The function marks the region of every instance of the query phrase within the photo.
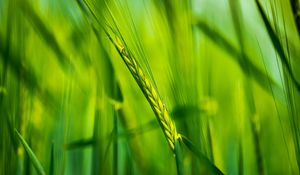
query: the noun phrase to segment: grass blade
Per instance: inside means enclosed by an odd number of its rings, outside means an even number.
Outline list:
[[[244,165],[243,154],[243,150],[242,141],[239,141],[239,147],[238,162],[238,173],[239,175],[243,175],[244,173]]]
[[[180,143],[178,139],[175,142],[175,156],[177,168],[177,175],[183,175],[184,173],[183,164],[182,151]]]
[[[257,6],[260,14],[262,18],[268,34],[271,40],[274,47],[277,52],[282,63],[287,70],[288,73],[297,90],[300,92],[300,85],[296,78],[294,74],[291,66],[288,61],[287,57],[281,44],[279,39],[276,34],[271,25],[262,7],[258,1],[259,0],[255,0]]]
[[[49,171],[49,175],[54,175],[55,169],[55,168],[54,165],[55,167],[54,160],[55,158],[54,153],[55,149],[54,151],[54,144],[52,141],[51,149],[50,162]]]
[[[45,41],[45,42],[53,51],[57,56],[58,57],[56,57],[62,68],[67,72],[74,72],[75,68],[71,61],[64,52],[62,48],[60,46],[57,40],[54,35],[48,28],[44,21],[40,18],[37,12],[31,7],[27,1],[28,0],[21,0],[21,9],[33,24]]]
[[[40,85],[38,81],[38,79],[36,75],[32,70],[33,69],[29,68],[23,64],[18,60],[22,59],[15,54],[9,54],[5,52],[1,46],[0,47],[0,60],[1,60],[6,63],[12,72],[14,76],[24,83],[25,87],[31,92],[36,93],[45,106],[50,108],[51,109],[55,109],[56,104],[57,104],[56,100],[50,92],[50,91],[43,89]],[[18,76],[20,71],[23,75],[22,77]],[[1,40],[1,35],[0,38]]]
[[[290,0],[291,5],[295,20],[296,25],[298,30],[298,35],[300,35],[300,4],[299,0]]]
[[[70,150],[84,148],[90,146],[91,146],[96,142],[92,139],[81,139],[83,140],[78,140],[67,144],[64,146],[66,150]]]
[[[182,141],[189,150],[199,159],[201,163],[205,164],[211,172],[213,174],[218,175],[222,175],[225,174],[212,163],[211,162],[209,159],[202,154],[199,148],[194,145],[191,141],[186,138],[187,137],[182,136]]]
[[[254,142],[254,146],[256,155],[256,161],[258,170],[258,174],[263,175],[264,173],[263,161],[262,154],[260,146],[259,133],[255,121],[254,123],[254,119],[253,118],[251,122],[250,120],[251,126],[251,131],[253,135]]]
[[[118,144],[118,140],[113,140],[113,175],[118,175],[118,161],[119,153],[118,149],[119,145]],[[113,123],[113,135],[117,135],[119,131],[118,120],[118,114],[117,110],[114,110]]]
[[[275,49],[278,54],[282,64],[283,64],[284,68],[286,68],[287,73],[289,76],[292,83],[298,92],[299,94],[300,92],[300,83],[297,81],[298,75],[296,76],[293,72],[293,70],[288,58],[284,51],[283,47],[278,37],[272,27],[271,24],[268,19],[267,16],[258,0],[255,0],[256,4],[260,14],[263,20],[263,22],[267,30],[267,32],[270,38]],[[292,112],[291,117],[290,115],[291,120],[292,130],[293,130],[294,148],[295,149],[298,168],[300,171],[300,155],[299,157],[300,150],[299,141],[299,137],[298,133],[299,129],[297,125],[298,122],[295,123],[295,119],[297,120],[298,116],[297,113],[295,116],[294,111],[294,97],[291,97],[291,92],[292,92],[289,87],[289,85],[287,85],[288,98],[290,103],[290,109]],[[289,81],[288,77],[287,80]]]
[[[31,149],[28,145],[25,140],[15,128],[15,133],[16,133],[23,146],[29,157],[32,163],[35,168],[37,173],[40,175],[46,175],[46,174],[41,164]]]
[[[250,61],[251,59],[246,55],[237,50],[233,45],[228,42],[226,38],[224,38],[221,34],[216,31],[215,31],[205,23],[201,21],[197,21],[196,26],[207,36],[218,45],[225,50],[228,54],[232,55],[232,57],[240,67],[244,74],[248,76],[253,78],[262,88],[266,90],[266,92],[270,92],[274,91],[274,94],[276,98],[282,102],[286,101],[285,100],[284,95],[282,92],[282,90],[274,80],[264,72],[262,71]],[[247,64],[247,68],[245,67]]]
[[[262,157],[260,149],[260,143],[258,130],[256,128],[255,117],[258,117],[255,105],[254,95],[253,90],[253,86],[250,82],[243,79],[244,89],[246,96],[245,98],[247,99],[245,102],[249,109],[250,115],[249,115],[251,126],[251,130],[253,134],[254,144],[256,156],[256,163],[258,171],[257,173],[260,175],[264,175],[263,163],[261,157]],[[245,54],[244,47],[244,41],[242,29],[243,29],[242,13],[240,7],[239,1],[231,0],[230,3],[230,7],[234,24],[235,31],[237,36],[241,51],[243,55]],[[245,61],[244,62],[245,58],[240,58],[242,63],[246,69],[245,71],[247,71],[249,75],[250,74],[251,74],[249,67]],[[240,156],[242,156],[242,152],[241,143],[239,145],[239,155]],[[240,159],[241,158],[239,156],[239,161],[240,162],[238,163],[242,163]],[[241,169],[239,164],[239,172]]]

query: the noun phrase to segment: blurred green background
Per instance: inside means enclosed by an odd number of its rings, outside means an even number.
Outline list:
[[[104,32],[104,28],[109,29],[124,41],[156,88],[167,107],[176,125],[177,130],[196,146],[196,152],[182,145],[182,165],[184,174],[213,174],[196,153],[198,151],[225,174],[299,174],[300,166],[300,112],[300,39],[300,6],[299,0],[283,1],[262,0],[258,1],[226,0],[77,0],[0,0],[0,174],[6,175],[21,174],[64,174],[77,175],[88,174],[177,174],[174,154],[169,150],[167,142],[150,106],[116,50]]]

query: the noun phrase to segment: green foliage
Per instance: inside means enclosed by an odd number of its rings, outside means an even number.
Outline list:
[[[300,107],[300,79],[299,0],[285,1],[257,0],[250,1],[182,0],[76,0],[72,1],[50,0],[0,0],[0,109],[1,113],[0,132],[0,175],[15,174],[191,174],[300,174]]]
[[[45,173],[41,164],[31,149],[27,143],[17,130],[15,128],[15,133],[16,133],[19,139],[24,147],[24,148],[26,151],[26,152],[29,156],[30,160],[34,166],[36,170],[39,175],[45,175]]]

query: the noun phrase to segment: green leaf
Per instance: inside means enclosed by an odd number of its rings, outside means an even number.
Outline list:
[[[197,147],[189,140],[184,136],[182,136],[182,141],[189,150],[199,159],[201,163],[205,165],[211,172],[212,173],[216,175],[223,175],[224,173],[218,168],[204,155],[203,154],[198,147]]]
[[[28,145],[24,138],[23,138],[17,130],[16,128],[15,131],[15,132],[17,135],[22,144],[30,159],[38,174],[41,175],[46,175],[46,174],[41,164],[31,149]]]
[[[255,1],[258,8],[260,14],[262,18],[264,23],[267,30],[267,32],[271,40],[274,47],[277,52],[282,63],[285,67],[286,68],[289,75],[297,90],[300,92],[300,85],[296,78],[294,74],[291,66],[289,63],[288,59],[280,42],[280,41],[272,27],[262,7],[258,1],[259,0],[257,0]]]
[[[47,45],[50,47],[57,56],[58,57],[56,57],[61,66],[64,71],[69,72],[74,72],[75,68],[72,62],[71,61],[60,46],[55,36],[47,26],[44,20],[42,20],[36,11],[31,7],[27,1],[28,0],[22,0],[20,1],[21,7],[21,9],[24,13],[26,17],[30,20],[42,37]]]
[[[51,147],[50,164],[49,171],[49,175],[54,175],[54,170],[55,172],[54,165],[55,167],[54,161],[55,157],[54,159],[54,145],[53,141]]]
[[[180,143],[178,139],[176,139],[175,144],[175,156],[177,168],[177,174],[179,175],[183,175],[184,173],[183,164],[182,151]]]
[[[231,44],[219,33],[211,28],[205,23],[201,21],[197,21],[196,25],[205,35],[222,48],[229,54],[233,56],[232,57],[240,67],[243,72],[246,76],[252,77],[258,84],[259,85],[269,93],[273,92],[272,95],[274,94],[274,96],[280,101],[284,103],[285,99],[282,88],[278,86],[278,84],[267,74],[263,71],[259,69],[256,65],[252,63],[250,58],[245,54],[239,51]]]
[[[80,140],[74,141],[70,143],[66,144],[65,143],[65,147],[64,145],[65,149],[69,150],[78,149],[84,148],[90,146],[91,146],[96,142],[92,139],[82,139]]]

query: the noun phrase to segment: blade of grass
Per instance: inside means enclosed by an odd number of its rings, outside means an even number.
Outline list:
[[[31,149],[28,145],[24,138],[23,138],[17,130],[18,129],[15,129],[15,133],[16,133],[23,146],[29,157],[32,163],[35,168],[37,173],[40,175],[46,175],[46,174],[41,164]]]
[[[288,76],[287,78],[287,82],[289,81],[289,77],[292,83],[298,92],[299,94],[300,92],[300,85],[296,78],[296,76],[293,72],[293,70],[288,58],[284,51],[283,47],[278,37],[273,29],[271,24],[268,19],[261,5],[258,0],[256,0],[256,5],[263,20],[263,22],[267,30],[267,33],[269,36],[275,49],[278,54],[280,59],[283,66],[287,72]],[[294,147],[296,154],[297,164],[299,172],[300,170],[300,148],[299,129],[298,125],[295,123],[295,119],[297,122],[297,119],[298,115],[294,113],[296,111],[293,109],[294,101],[294,97],[291,97],[291,91],[288,83],[287,88],[287,97],[289,101],[290,106],[288,110],[290,110],[290,121],[292,129],[294,143]]]
[[[125,169],[125,174],[129,174],[127,175],[131,174],[134,174],[133,164],[130,153],[128,152],[130,151],[127,151],[125,164],[126,170]]]
[[[22,62],[23,58],[16,52],[16,48],[9,46],[5,46],[1,44],[3,38],[0,32],[0,59],[9,69],[10,67],[11,72],[15,77],[17,79],[23,83],[29,92],[36,94],[39,99],[43,102],[44,106],[48,108],[49,109],[54,110],[54,113],[57,109],[57,101],[49,90],[45,89],[40,85],[38,81],[38,77],[36,76],[35,72],[33,72],[31,67],[26,64],[26,63]],[[22,72],[22,76],[19,76],[20,72]]]
[[[254,145],[255,149],[256,157],[256,163],[258,171],[258,174],[263,175],[264,173],[262,158],[260,146],[259,134],[258,130],[255,129],[257,123],[253,122],[256,120],[255,117],[258,117],[255,105],[254,95],[253,91],[253,87],[252,83],[248,81],[244,78],[243,81],[244,90],[246,95],[246,99],[245,102],[249,109],[250,114],[249,115],[247,114],[250,120],[252,134],[253,134]],[[234,26],[240,48],[242,54],[245,55],[245,51],[243,32],[242,10],[241,12],[239,1],[231,0],[230,3],[230,7],[234,24]],[[246,73],[250,75],[253,73],[250,70],[245,58],[243,57],[238,58],[241,59],[241,63],[245,69]]]
[[[96,109],[94,119],[93,137],[93,141],[94,139],[95,141],[93,145],[92,155],[92,173],[90,174],[95,175],[100,174],[100,170],[102,169],[100,161],[100,157],[102,157],[101,149],[102,145],[101,146],[99,139],[100,141],[100,136],[99,131],[101,119],[100,121],[100,113],[99,109]]]
[[[194,145],[191,141],[184,136],[181,136],[181,139],[185,146],[199,159],[202,164],[206,165],[211,172],[213,174],[218,175],[222,175],[225,174],[212,163],[211,162],[208,158],[203,155],[199,148]]]
[[[118,159],[119,155],[118,148],[119,147],[118,144],[118,140],[114,139],[113,142],[113,168],[112,166],[113,170],[113,175],[118,175]],[[116,110],[114,110],[113,123],[113,135],[118,135],[119,130],[118,127],[118,115]]]
[[[16,154],[17,152],[18,146],[16,138],[14,137],[13,126],[10,120],[10,119],[9,115],[6,115],[5,117],[8,131],[9,135],[9,139],[10,138],[12,143],[13,149],[15,152]]]
[[[83,148],[91,146],[95,143],[94,139],[84,139],[80,140],[74,141],[65,145],[64,146],[66,150],[80,149]]]
[[[255,118],[252,118],[251,122],[250,120],[251,127],[251,131],[253,136],[254,142],[255,151],[256,155],[256,159],[258,171],[258,175],[259,174],[263,175],[264,174],[263,159],[263,158],[260,146],[259,134],[257,126],[257,123],[254,122]]]
[[[63,70],[69,73],[75,72],[75,68],[73,64],[69,58],[64,52],[62,48],[60,46],[57,40],[54,35],[47,26],[44,21],[40,18],[38,14],[31,6],[27,1],[28,0],[18,0],[20,3],[20,7],[22,11],[25,15],[33,24],[44,40],[46,44],[50,47],[57,56],[58,57],[56,57],[61,66]]]
[[[55,152],[54,147],[54,142],[52,142],[51,146],[50,159],[49,174],[50,175],[54,175],[55,173],[55,167],[54,160],[55,162],[54,150]]]
[[[272,27],[263,9],[258,0],[255,0],[257,6],[260,14],[262,18],[268,34],[270,38],[275,49],[276,50],[283,65],[287,70],[290,77],[297,90],[300,92],[300,85],[296,78],[294,74],[291,66],[289,63],[286,55],[280,41]]]
[[[175,143],[175,156],[177,168],[177,175],[183,175],[184,173],[183,163],[182,152],[181,146],[179,140],[176,140]]]
[[[225,50],[228,54],[232,55],[232,57],[237,63],[241,68],[242,71],[248,76],[252,76],[255,81],[264,89],[267,91],[265,92],[270,92],[274,91],[274,94],[276,98],[282,102],[286,101],[285,100],[283,93],[282,94],[283,91],[271,77],[267,75],[251,62],[249,57],[239,51],[231,44],[220,34],[216,31],[215,31],[205,23],[201,21],[197,21],[196,26],[207,36],[218,45]],[[242,60],[246,63],[244,65],[242,62]],[[248,67],[247,69],[245,66],[246,64]],[[245,70],[249,69],[249,72]],[[249,74],[250,71],[253,74]],[[238,59],[240,58],[244,58],[245,59]]]
[[[27,154],[25,154],[24,163],[23,162],[24,166],[24,171],[23,169],[24,173],[25,174],[32,174],[31,171],[31,163],[30,156]],[[32,143],[31,145],[31,138],[29,138],[27,142],[29,147],[31,147]]]
[[[135,138],[131,137],[126,139],[128,143],[129,148],[130,148],[130,152],[133,157],[134,161],[132,162],[136,162],[137,170],[138,168],[139,172],[151,172],[151,166],[150,168],[144,158],[145,156],[144,151],[142,143],[138,137]],[[128,130],[126,131],[131,130],[131,122],[127,120],[129,116],[127,116],[123,108],[120,108],[117,110],[118,112],[119,119],[123,129]],[[122,135],[122,134],[124,131],[123,131],[118,134],[118,136],[114,136],[113,140],[114,139],[120,138],[119,136]],[[158,125],[156,120],[154,124]],[[125,133],[124,136],[126,135]],[[129,153],[129,149],[128,150]]]
[[[299,0],[290,0],[290,2],[294,16],[296,25],[298,30],[298,34],[300,37],[300,4]]]
[[[38,80],[34,72],[26,67],[19,61],[16,60],[21,60],[15,55],[5,55],[5,53],[3,53],[0,47],[0,56],[2,53],[2,57],[0,57],[2,60],[6,58],[7,62],[8,65],[13,74],[16,78],[20,78],[20,81],[22,81],[26,87],[30,92],[36,93],[45,106],[51,109],[56,109],[56,104],[57,104],[56,100],[51,93],[47,90],[45,90],[39,85]],[[21,71],[23,75],[22,77],[18,76],[20,71]]]
[[[18,170],[20,171],[22,166],[21,162],[17,162],[18,159],[17,156],[13,156],[14,154],[17,155],[18,151],[18,147],[19,143],[15,136],[14,131],[14,126],[17,126],[16,123],[11,122],[14,120],[12,116],[5,114],[7,115],[2,115],[4,118],[3,124],[6,124],[6,133],[5,131],[1,131],[1,135],[3,132],[4,136],[3,134],[4,142],[3,140],[2,144],[7,144],[8,148],[7,149],[3,149],[2,145],[0,144],[1,151],[4,153],[1,155],[6,157],[3,157],[4,161],[2,165],[4,174],[15,174],[19,171]],[[7,109],[2,109],[2,105],[1,107],[1,111],[5,111]],[[1,129],[4,129],[2,126]],[[6,153],[7,155],[4,154]]]
[[[288,160],[290,165],[292,161],[291,160],[289,151],[288,146],[287,139],[284,133],[284,128],[283,124],[282,115],[279,110],[279,106],[278,101],[277,103],[274,97],[274,94],[273,96],[273,100],[275,107],[277,116],[280,123],[281,135],[284,141],[285,147],[286,152],[284,153],[288,155]],[[262,56],[262,50],[260,45],[257,40],[257,42],[260,50],[261,58]],[[267,70],[265,61],[263,61],[265,71],[266,70]],[[276,93],[272,91],[272,94]]]
[[[214,158],[213,143],[211,133],[210,125],[210,121],[208,121],[207,128],[207,135],[208,139],[207,137],[208,143],[208,147],[210,152],[209,153],[209,157],[212,163],[214,163]]]
[[[239,175],[243,175],[244,173],[244,167],[243,152],[243,148],[242,143],[243,142],[239,141],[239,150],[238,165],[238,173]]]

